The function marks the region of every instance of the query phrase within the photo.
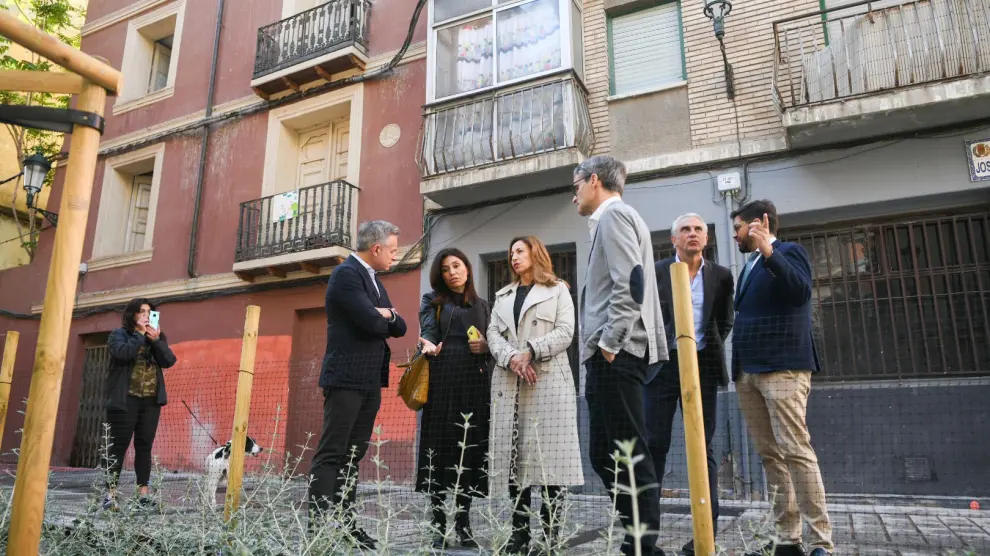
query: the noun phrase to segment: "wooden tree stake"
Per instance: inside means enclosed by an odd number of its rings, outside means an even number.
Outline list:
[[[2,443],[5,427],[6,417],[9,406],[9,399],[16,354],[19,338],[19,332],[15,331],[7,331],[5,343],[3,354],[2,364],[0,364],[0,447],[2,447]]]
[[[246,441],[254,376],[260,314],[260,306],[247,306],[241,356],[238,377],[234,421],[227,481],[227,491],[225,503],[225,520],[229,521],[231,516],[238,508],[243,481],[243,472],[245,453],[244,448]]]
[[[75,297],[100,139],[100,131],[86,126],[74,125],[60,208],[37,343],[15,482],[10,525],[8,555],[38,555],[48,482],[53,439]],[[102,115],[107,95],[101,86],[87,81],[78,100],[77,109]],[[0,23],[5,23],[10,15],[0,11]]]
[[[703,556],[714,556],[715,549],[705,436],[692,300],[688,265],[682,261],[671,265],[671,276],[682,405],[694,539],[696,553]]]

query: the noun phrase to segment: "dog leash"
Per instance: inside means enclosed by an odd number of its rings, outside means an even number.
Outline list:
[[[219,446],[219,443],[215,439],[209,432],[207,428],[201,422],[196,416],[188,405],[184,400],[180,400],[186,408],[187,410],[194,419],[206,433],[216,446]]]

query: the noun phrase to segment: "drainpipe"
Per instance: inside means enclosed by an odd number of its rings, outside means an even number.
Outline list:
[[[744,422],[737,396],[734,410],[730,416],[731,436],[738,439],[741,452],[742,495],[748,500],[752,498],[752,484],[749,440],[745,432]],[[731,213],[734,209],[734,197],[726,194],[723,198],[723,205],[728,235],[732,237],[733,223]],[[730,251],[730,271],[737,281],[740,275],[739,268],[739,255],[737,250],[733,248]],[[730,392],[735,391],[734,383],[730,383]],[[748,191],[748,182],[742,185]]]
[[[203,125],[201,135],[201,145],[197,169],[193,214],[191,229],[187,271],[189,277],[195,278],[196,246],[201,208],[205,167],[210,129],[210,125]],[[213,50],[207,96],[204,120],[208,120],[212,115],[214,102],[215,86],[219,46],[222,28],[225,0],[218,0],[216,28],[214,38]]]

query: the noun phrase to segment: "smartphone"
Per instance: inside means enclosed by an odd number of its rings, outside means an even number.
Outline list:
[[[149,326],[155,329],[159,329],[159,325],[160,313],[159,311],[150,311],[149,316]]]

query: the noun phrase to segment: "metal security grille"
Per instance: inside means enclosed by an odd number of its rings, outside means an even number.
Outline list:
[[[578,307],[577,294],[578,290],[577,271],[577,259],[575,250],[550,252],[553,272],[570,286],[570,291],[575,310],[575,331],[573,341],[567,350],[575,385],[579,384],[579,371],[578,320]],[[488,299],[494,305],[495,294],[503,287],[509,284],[511,280],[511,275],[507,259],[498,259],[487,262],[489,279],[488,288]]]
[[[977,212],[911,217],[879,223],[863,223],[842,228],[781,230],[780,238],[802,244],[807,249],[813,265],[814,332],[823,370],[819,379],[830,380],[977,376],[990,374],[990,211],[985,206]]]
[[[110,356],[108,348],[104,345],[85,348],[82,387],[72,451],[70,457],[70,466],[77,467],[95,468],[99,465],[101,448],[103,444],[105,415],[105,381],[109,370]]]

